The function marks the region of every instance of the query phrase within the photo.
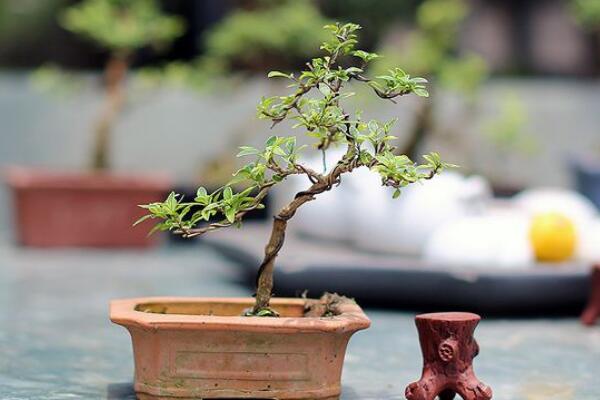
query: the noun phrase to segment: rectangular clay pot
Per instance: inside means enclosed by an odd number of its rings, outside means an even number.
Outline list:
[[[152,225],[151,221],[132,228],[133,223],[146,212],[136,205],[162,201],[170,187],[169,181],[164,175],[121,175],[105,173],[64,173],[36,169],[12,168],[6,172],[7,182],[12,191],[14,207],[16,238],[19,243],[27,246],[46,247],[147,247],[156,243],[156,237],[147,237]]]
[[[368,327],[371,323],[359,306],[352,302],[342,304],[334,317],[304,317],[305,299],[273,299],[271,306],[280,313],[282,317],[242,317],[243,311],[253,305],[253,298],[140,298],[111,301],[110,316],[112,321],[127,328],[131,334],[135,361],[135,390],[140,398],[165,399],[177,398],[214,399],[338,399],[341,391],[340,381],[346,346],[353,333]]]

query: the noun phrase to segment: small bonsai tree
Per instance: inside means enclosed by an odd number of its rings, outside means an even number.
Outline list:
[[[330,170],[317,171],[299,162],[299,153],[306,146],[298,146],[295,136],[270,136],[262,150],[244,145],[237,156],[255,158],[234,174],[231,182],[212,193],[200,186],[193,202],[187,202],[177,194],[171,193],[165,201],[141,206],[150,212],[138,222],[148,219],[160,219],[154,230],[169,230],[186,237],[193,237],[222,228],[240,225],[243,218],[248,212],[262,207],[261,202],[270,189],[292,175],[304,175],[308,181],[308,188],[297,193],[290,203],[275,214],[270,238],[266,246],[264,258],[258,271],[255,306],[247,315],[276,316],[276,312],[268,307],[272,294],[274,263],[284,243],[287,224],[301,206],[315,199],[317,195],[330,190],[341,183],[343,175],[363,166],[381,175],[382,185],[394,188],[394,197],[398,197],[403,187],[433,177],[452,164],[443,163],[436,152],[424,156],[425,162],[419,166],[404,155],[395,155],[396,149],[390,142],[396,138],[389,133],[394,122],[364,121],[358,113],[350,114],[343,108],[342,101],[354,94],[343,90],[348,81],[356,81],[369,85],[379,98],[390,100],[413,93],[419,96],[428,96],[424,78],[413,78],[399,68],[390,69],[389,74],[370,79],[363,75],[363,68],[378,55],[356,49],[358,25],[349,23],[324,26],[332,35],[331,40],[324,42],[320,48],[327,54],[307,62],[307,69],[298,75],[276,71],[269,72],[268,77],[288,79],[294,90],[291,94],[278,97],[262,98],[257,108],[259,117],[272,121],[272,127],[289,118],[295,120],[295,128],[302,128],[315,142],[313,146],[324,155],[332,146],[345,146],[345,153]],[[339,61],[348,55],[360,61],[360,66],[342,66]],[[233,192],[231,184],[247,183],[247,188],[238,193]],[[201,206],[188,218],[191,208]]]
[[[125,79],[133,56],[137,50],[150,46],[157,48],[167,45],[183,33],[184,25],[180,18],[163,14],[155,0],[85,0],[66,9],[60,16],[60,23],[67,30],[93,41],[110,53],[104,74],[104,86],[106,94],[104,109],[95,126],[95,137],[92,164],[93,169],[107,169],[109,165],[108,158],[111,132],[115,121],[122,109],[125,99]]]

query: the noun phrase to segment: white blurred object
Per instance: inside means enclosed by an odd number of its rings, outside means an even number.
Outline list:
[[[531,264],[534,258],[529,241],[529,231],[530,219],[526,214],[517,212],[504,212],[491,215],[466,217],[440,227],[431,237],[424,249],[424,259],[430,262],[442,265],[452,265],[470,267],[488,268],[492,267],[515,268]]]
[[[369,176],[364,173],[353,174],[350,181],[354,194],[354,240],[357,245],[368,250],[420,255],[427,240],[434,230],[445,223],[465,216],[482,212],[492,195],[489,185],[483,177],[475,176],[466,178],[455,172],[447,171],[431,180],[420,184],[415,184],[403,189],[401,196],[397,199],[392,199],[392,190],[382,187],[378,176],[365,169]]]
[[[364,167],[342,176],[341,185],[317,196],[315,200],[302,206],[290,226],[292,230],[315,238],[346,241],[353,240],[359,247],[374,251],[396,252],[419,255],[429,235],[440,225],[451,220],[482,211],[492,195],[489,185],[484,178],[476,176],[466,178],[455,172],[447,171],[431,180],[405,188],[398,199],[392,199],[393,189],[382,187],[380,176]],[[304,176],[289,177],[286,188],[276,187],[274,202],[278,208],[291,200],[296,192],[306,189],[310,184]],[[316,170],[322,170],[321,159],[314,158],[305,163]],[[327,156],[330,163],[337,161],[341,154],[331,154]]]
[[[579,238],[578,254],[580,259],[585,262],[596,263],[600,263],[600,219],[597,218],[584,226],[579,234]]]
[[[576,229],[578,241],[576,259],[588,260],[596,255],[600,251],[599,247],[593,248],[594,243],[600,244],[600,239],[595,238],[600,232],[596,227],[598,218],[598,210],[592,202],[581,194],[571,190],[556,188],[537,188],[524,191],[514,197],[512,202],[514,207],[526,213],[531,217],[538,214],[549,213],[558,213],[563,215],[572,221]]]
[[[598,211],[591,201],[577,192],[565,189],[555,188],[537,188],[524,191],[514,197],[512,202],[514,206],[529,213],[531,215],[554,212],[559,213],[570,219],[575,223],[587,223],[598,216]]]

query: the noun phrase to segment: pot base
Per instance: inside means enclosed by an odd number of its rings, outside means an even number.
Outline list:
[[[213,397],[207,398],[189,397],[185,398],[179,397],[172,397],[156,396],[143,393],[136,393],[137,400],[206,400],[229,399],[236,399],[259,400],[278,400],[283,398],[269,397],[262,398],[254,397],[247,398],[235,397]],[[333,396],[335,397],[330,397],[318,399],[319,400],[340,400],[340,396]],[[318,400],[313,397],[308,398],[299,398],[296,400]]]
[[[231,396],[223,397],[206,397],[202,398],[194,397],[172,397],[156,396],[137,392],[136,396],[138,400],[206,400],[229,399],[236,399],[259,400],[278,400],[283,398],[271,397],[266,397],[262,398],[254,397],[229,397]],[[335,397],[320,398],[319,400],[340,400],[340,396],[333,396]],[[318,400],[312,397],[307,398],[298,398],[297,400]]]

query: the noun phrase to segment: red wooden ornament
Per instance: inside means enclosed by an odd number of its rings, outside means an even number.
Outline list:
[[[591,277],[590,296],[586,307],[581,316],[581,322],[585,325],[590,326],[594,325],[600,315],[600,264],[593,266],[592,271]]]
[[[424,363],[421,379],[407,386],[405,394],[408,400],[434,400],[438,395],[441,400],[449,400],[454,399],[456,394],[460,395],[464,400],[488,400],[492,398],[492,391],[490,387],[479,381],[474,372],[472,364],[473,358],[479,353],[479,347],[473,336],[474,331],[481,318],[477,314],[460,312],[423,314],[416,317],[416,322]]]

